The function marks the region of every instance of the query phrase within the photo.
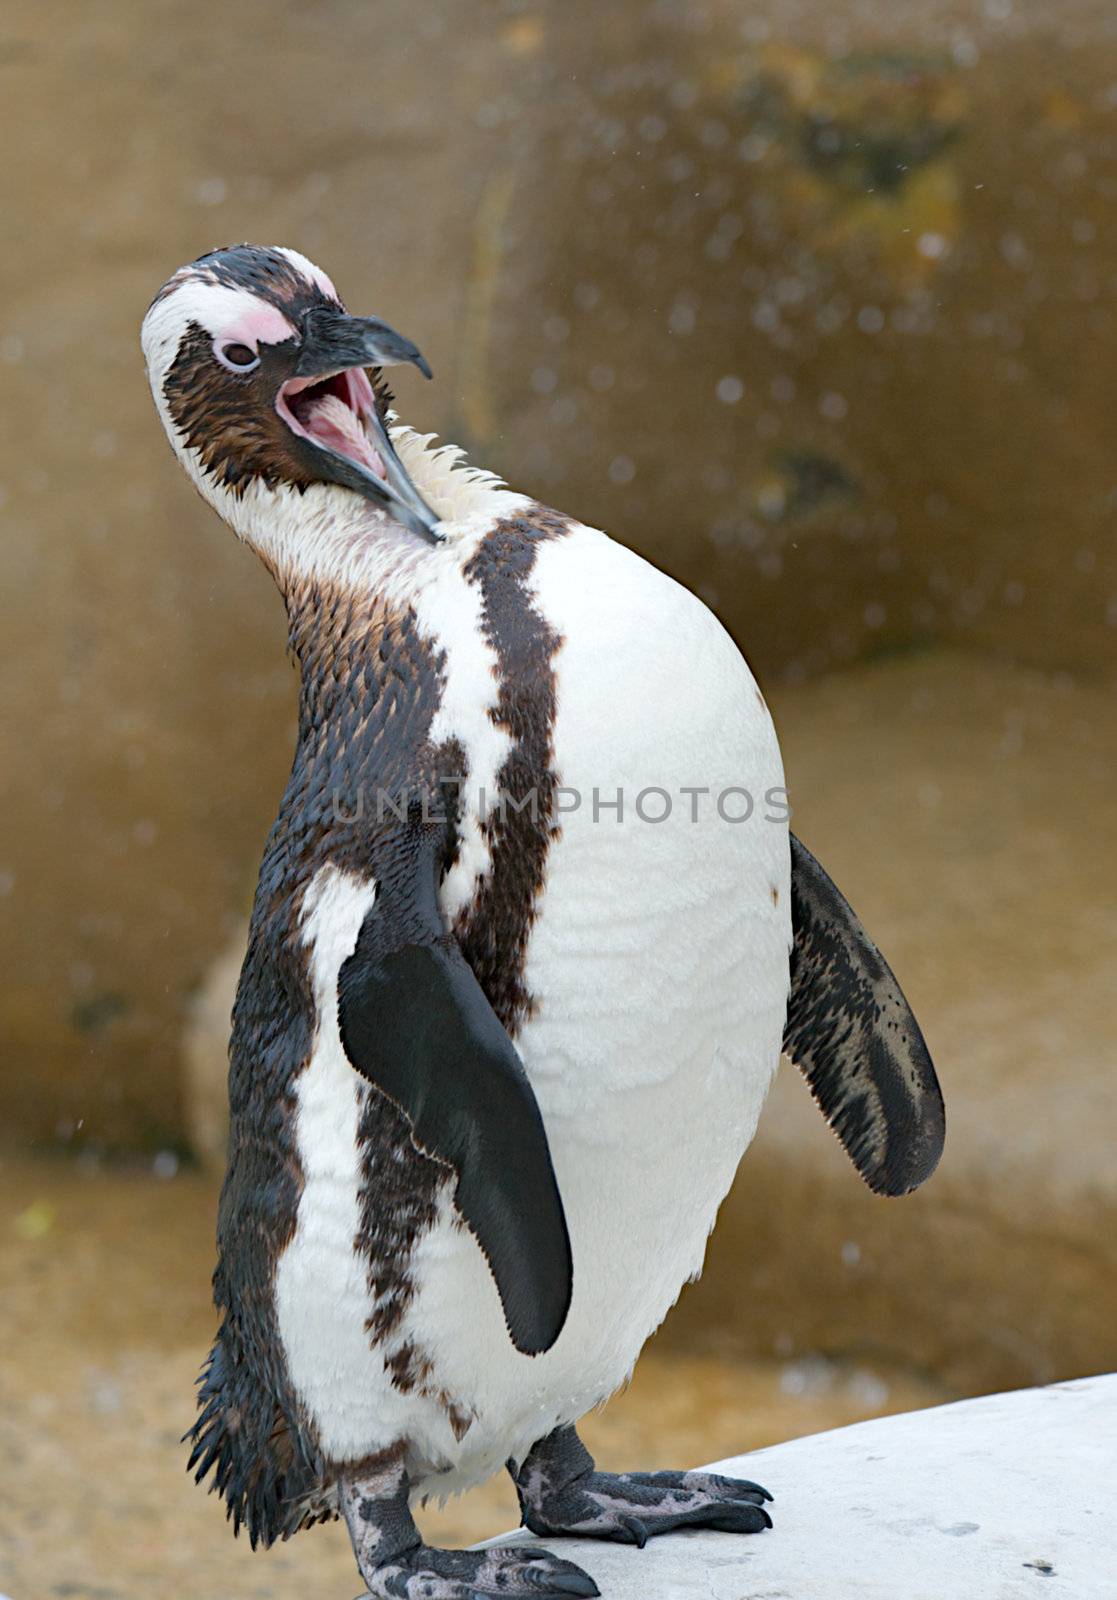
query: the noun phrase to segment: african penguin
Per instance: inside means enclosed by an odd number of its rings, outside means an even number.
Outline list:
[[[190,1466],[224,1496],[232,1522],[264,1545],[326,1517],[344,1516],[368,1593],[418,1600],[597,1594],[587,1574],[537,1546],[446,1552],[422,1545],[408,1503],[453,1492],[508,1466],[529,1530],[631,1541],[689,1525],[752,1533],[771,1525],[760,1486],[697,1472],[601,1474],[576,1435],[577,1419],[624,1383],[644,1342],[700,1267],[716,1213],[752,1136],[782,1048],[792,1056],[866,1182],[884,1194],[908,1192],[934,1170],[944,1138],[942,1098],[920,1032],[891,973],[818,863],[789,833],[779,749],[766,706],[734,642],[697,598],[604,534],[545,508],[395,422],[382,369],[406,361],[430,375],[417,347],[375,318],[349,317],[328,277],[294,250],[240,246],[215,251],[176,272],[156,295],[142,329],[154,400],[178,458],[204,497],[268,566],[283,596],[301,682],[297,752],[264,856],[232,1023],[228,1170],[220,1203],[215,1298],[222,1322],[202,1377]]]

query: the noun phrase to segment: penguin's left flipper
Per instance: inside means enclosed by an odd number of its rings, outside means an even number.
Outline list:
[[[906,1194],[924,1182],[936,1168],[945,1142],[945,1116],[942,1094],[922,1033],[892,972],[841,894],[805,846],[791,835],[791,903],[793,932],[790,997],[782,1049],[802,1072],[818,1104],[866,1183],[876,1192],[892,1196]]]
[[[512,1342],[524,1354],[539,1354],[555,1343],[568,1313],[572,1287],[572,1262],[568,1230],[541,1115],[521,1060],[452,935],[445,930],[437,904],[438,850],[429,830],[409,829],[396,842],[351,956],[340,966],[337,1010],[343,1047],[351,1064],[406,1115],[418,1150],[448,1168],[456,1180],[453,1203],[485,1255],[495,1279]]]

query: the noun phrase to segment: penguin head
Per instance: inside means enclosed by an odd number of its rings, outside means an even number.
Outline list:
[[[241,537],[276,567],[300,560],[300,547],[340,529],[364,539],[379,532],[428,546],[440,542],[439,521],[405,472],[387,431],[388,395],[380,373],[383,366],[410,361],[429,378],[430,370],[416,346],[376,318],[349,317],[330,279],[302,255],[290,249],[241,245],[213,251],[173,274],[156,295],[143,321],[142,345],[154,399],[175,452],[202,495]]]

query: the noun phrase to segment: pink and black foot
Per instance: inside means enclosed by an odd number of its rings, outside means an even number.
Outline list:
[[[504,1547],[479,1551],[437,1549],[423,1544],[409,1509],[407,1476],[400,1464],[387,1464],[381,1469],[343,1474],[339,1482],[339,1499],[367,1595],[382,1600],[550,1600],[590,1599],[600,1594],[595,1582],[580,1568],[534,1546]]]
[[[518,1470],[509,1466],[517,1489],[523,1521],[531,1532],[544,1536],[567,1535],[632,1543],[642,1548],[649,1537],[686,1528],[704,1528],[737,1533],[757,1533],[773,1525],[764,1504],[773,1497],[756,1483],[698,1471],[612,1474],[600,1473],[572,1426],[561,1427],[534,1446]]]

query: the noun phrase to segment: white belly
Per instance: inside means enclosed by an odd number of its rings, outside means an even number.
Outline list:
[[[494,1282],[478,1247],[444,1202],[440,1221],[418,1246],[411,1276],[418,1288],[396,1342],[412,1341],[430,1361],[432,1397],[401,1395],[363,1331],[368,1295],[352,1247],[358,1082],[337,1059],[336,1023],[325,1029],[300,1087],[300,1153],[307,1179],[295,1238],[280,1264],[276,1293],[289,1368],[329,1454],[353,1459],[407,1437],[414,1491],[441,1496],[488,1476],[560,1423],[578,1418],[626,1379],[644,1341],[701,1266],[709,1230],[755,1126],[778,1059],[788,984],[789,866],[786,818],[768,793],[783,782],[775,735],[747,668],[720,625],[697,600],[620,546],[587,529],[540,547],[533,576],[541,610],[566,639],[558,655],[554,756],[568,810],[548,857],[546,886],[529,947],[526,981],[538,1009],[516,1040],[544,1117],[571,1236],[575,1285],[569,1319],[553,1349],[535,1359],[518,1354],[508,1338]],[[349,919],[354,942],[364,899],[353,888]],[[320,1010],[336,1007],[321,963]],[[322,1265],[334,1261],[332,1289],[323,1294]],[[746,808],[741,789],[755,802],[748,821],[729,822]],[[450,884],[446,911],[454,913],[460,886]],[[457,1434],[443,1397],[455,1402]],[[607,808],[621,789],[623,812]]]
[[[625,1381],[644,1341],[702,1263],[709,1230],[755,1127],[778,1060],[788,985],[789,867],[786,818],[764,795],[784,782],[774,732],[746,665],[716,620],[691,595],[603,536],[580,532],[541,549],[535,573],[542,611],[567,639],[559,654],[555,763],[563,786],[582,795],[549,853],[545,894],[529,948],[526,978],[539,1009],[517,1040],[545,1121],[573,1244],[574,1292],[569,1319],[555,1347],[538,1358],[520,1356],[509,1342],[492,1278],[472,1238],[446,1219],[424,1243],[410,1327],[445,1387],[476,1420],[459,1442],[440,1418],[416,1451],[433,1470],[422,1492],[444,1494],[486,1476],[558,1424],[580,1416]],[[745,823],[723,821],[716,800],[729,788],[749,790],[756,808]],[[741,815],[746,800],[737,793],[722,800],[727,816]],[[604,807],[623,789],[623,816]]]

